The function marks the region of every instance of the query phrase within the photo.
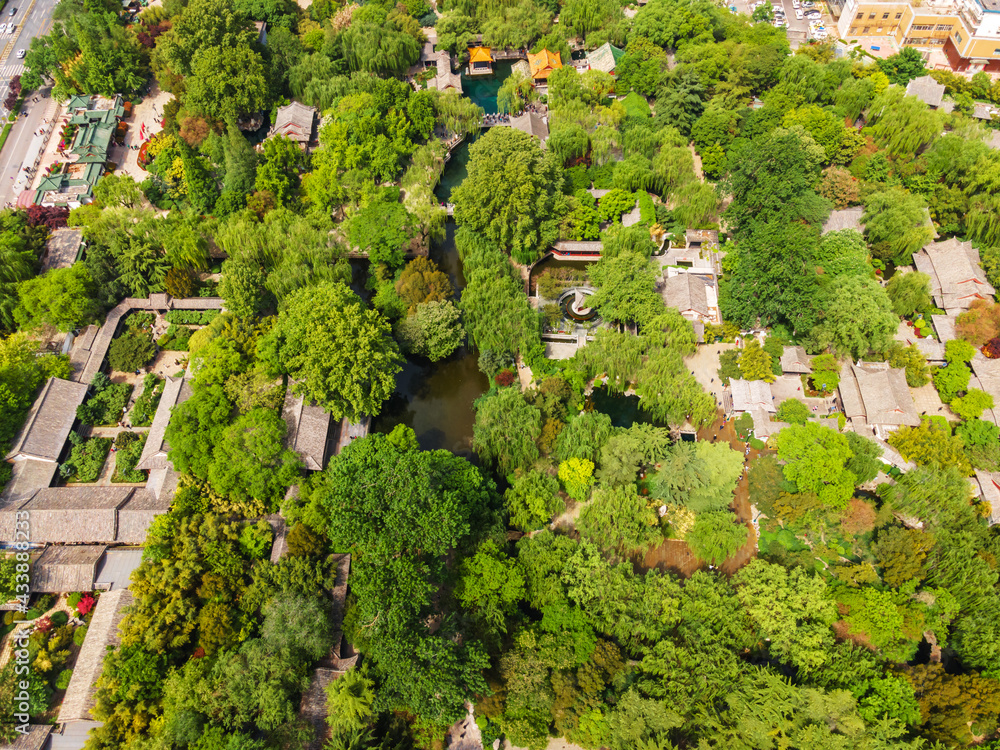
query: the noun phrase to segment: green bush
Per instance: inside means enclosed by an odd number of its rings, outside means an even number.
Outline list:
[[[114,340],[109,349],[109,364],[113,370],[121,372],[129,372],[134,371],[143,366],[155,355],[155,347],[150,337],[143,333],[129,333]]]
[[[72,669],[65,669],[60,672],[57,677],[55,683],[55,688],[58,690],[64,690],[68,687],[73,671]]]
[[[99,477],[112,443],[110,438],[95,437],[85,441],[78,436],[68,460],[60,466],[60,474],[65,480],[86,483],[96,481]]]
[[[114,443],[116,451],[115,464],[115,471],[111,479],[112,483],[131,483],[144,482],[147,478],[147,473],[143,470],[134,469],[139,460],[147,437],[146,433],[122,432],[117,435]]]
[[[166,333],[156,341],[158,345],[161,349],[168,351],[187,351],[190,338],[194,330],[186,326],[171,323]]]
[[[67,597],[67,605],[75,610],[77,606],[82,597],[82,592],[72,592]]]
[[[130,413],[130,423],[135,426],[150,426],[164,389],[165,381],[154,374],[150,373],[143,378],[143,391],[137,399]]]
[[[91,382],[93,393],[88,400],[77,408],[77,418],[86,425],[114,425],[121,420],[134,386],[125,383],[115,384],[104,373],[98,373]]]
[[[204,311],[190,310],[173,310],[166,313],[164,317],[166,321],[172,324],[183,325],[207,325],[219,315],[221,311],[212,309]]]
[[[34,607],[38,609],[42,612],[45,612],[52,608],[58,598],[53,594],[42,594],[36,601]]]
[[[69,620],[69,615],[65,611],[59,610],[54,612],[50,615],[50,619],[54,626],[59,627],[66,625]]]
[[[132,312],[126,319],[126,328],[131,332],[135,332],[144,328],[151,327],[155,321],[155,314],[151,312]]]
[[[82,646],[86,636],[88,628],[85,624],[75,629],[73,634],[73,638],[74,644],[78,646]]]
[[[42,611],[36,608],[32,608],[24,613],[24,619],[28,621],[34,620],[42,615]]]

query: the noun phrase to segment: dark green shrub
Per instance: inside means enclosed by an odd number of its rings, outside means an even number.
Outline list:
[[[112,483],[131,483],[144,482],[148,476],[146,471],[134,469],[140,458],[146,439],[146,433],[122,432],[117,435],[114,443],[116,451],[115,462],[115,471],[111,479]]]
[[[141,333],[130,333],[113,340],[109,350],[109,364],[114,371],[127,372],[134,371],[146,364],[155,355],[155,347],[150,337]]]
[[[68,460],[60,466],[60,474],[65,480],[86,483],[96,481],[99,477],[112,443],[110,438],[95,437],[74,445]]]
[[[74,644],[78,646],[82,646],[88,629],[86,624],[75,629],[73,634],[73,638]]]
[[[154,374],[149,372],[143,379],[143,390],[133,406],[130,415],[130,423],[135,426],[149,426],[152,422],[166,382]]]
[[[54,612],[50,615],[50,619],[54,626],[59,627],[66,625],[69,620],[69,615],[64,611],[59,610]]]
[[[94,425],[113,425],[120,421],[123,415],[132,391],[133,387],[126,383],[114,384],[104,373],[98,373],[91,382],[93,390],[92,394],[88,400],[77,408],[77,418],[85,424]]]

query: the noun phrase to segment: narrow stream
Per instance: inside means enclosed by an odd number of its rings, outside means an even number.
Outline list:
[[[415,430],[421,449],[446,449],[477,462],[472,446],[474,417],[473,401],[489,389],[488,379],[477,368],[478,353],[471,347],[462,347],[446,360],[434,363],[424,358],[408,357],[396,379],[396,390],[372,425],[375,432],[389,432],[398,424],[405,424]],[[454,224],[448,223],[445,240],[432,246],[430,256],[450,278],[457,297],[465,282],[460,261],[454,242]]]

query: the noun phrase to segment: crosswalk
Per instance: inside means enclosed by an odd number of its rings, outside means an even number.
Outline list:
[[[22,74],[24,70],[24,65],[20,63],[15,64],[11,64],[1,67],[0,68],[0,79],[6,78],[10,78],[16,75]]]

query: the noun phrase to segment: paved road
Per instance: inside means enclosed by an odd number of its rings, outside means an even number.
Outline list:
[[[51,88],[47,87],[31,95],[22,108],[23,115],[17,119],[0,154],[0,209],[8,202],[15,202],[17,197],[12,190],[16,176],[21,168],[27,146],[31,142],[34,132],[42,128],[42,121],[49,99]],[[38,102],[33,102],[33,98],[38,98]]]
[[[59,0],[8,0],[7,5],[0,14],[0,24],[15,23],[16,27],[13,34],[0,34],[0,102],[6,98],[11,77],[23,73],[23,59],[17,57],[17,52],[22,49],[27,51],[33,38],[45,35],[51,27],[52,13]],[[49,89],[45,88],[29,99],[22,110],[27,115],[19,117],[14,125],[0,154],[0,205],[17,200],[11,190],[13,179],[21,167],[27,145],[31,140],[33,132],[40,128],[44,112],[48,103]],[[10,16],[10,9],[16,9],[15,15]],[[35,97],[39,98],[39,102],[30,102]]]

